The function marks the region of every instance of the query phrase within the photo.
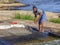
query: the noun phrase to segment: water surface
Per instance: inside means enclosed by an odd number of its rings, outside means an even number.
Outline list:
[[[55,12],[60,13],[60,0],[17,0],[18,2],[26,4],[29,4],[31,6],[23,7],[19,7],[15,9],[24,10],[32,10],[33,5],[37,6],[39,8],[37,9],[42,9],[46,11]]]

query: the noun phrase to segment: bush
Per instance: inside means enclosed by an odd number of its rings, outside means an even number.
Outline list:
[[[15,13],[15,19],[19,19],[28,20],[33,20],[34,19],[33,16],[32,16],[28,14],[21,14],[17,13],[16,15]]]
[[[49,20],[51,21],[49,22],[60,23],[60,18],[54,18]]]

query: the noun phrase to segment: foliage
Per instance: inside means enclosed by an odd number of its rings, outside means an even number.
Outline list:
[[[16,13],[15,15],[15,19],[19,19],[28,20],[33,20],[34,19],[33,16],[32,16],[28,14],[22,14]]]
[[[60,23],[60,18],[54,18],[49,20],[51,22],[57,23]]]

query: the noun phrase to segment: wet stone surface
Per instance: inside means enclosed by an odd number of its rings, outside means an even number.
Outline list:
[[[47,43],[43,43],[44,42],[52,41],[55,43],[53,40],[60,39],[55,37],[50,38],[48,35],[48,32],[46,32],[42,33],[38,32],[37,28],[36,31],[33,27],[32,30],[29,26],[28,28],[26,27],[27,28],[22,28],[18,27],[20,28],[12,27],[14,28],[6,29],[0,29],[0,37],[1,35],[0,41],[0,45],[22,45],[23,42],[23,45],[27,45],[31,43],[32,44],[33,43],[35,45],[34,43],[36,43],[40,44],[40,42],[42,42],[43,44],[43,45],[47,44]],[[30,25],[29,22],[28,24]],[[58,44],[59,44],[59,43],[58,42]],[[50,44],[49,43],[49,45],[50,45]]]
[[[27,41],[31,40],[40,39],[44,39],[48,38],[48,32],[42,33],[41,33],[36,30],[35,31],[31,28],[11,28],[7,30],[5,30],[6,32],[2,33],[1,31],[1,35],[2,34],[6,37],[1,37],[0,40],[0,45],[11,45],[15,43]],[[7,31],[9,33],[6,33]],[[28,31],[28,29],[29,29],[29,30]]]

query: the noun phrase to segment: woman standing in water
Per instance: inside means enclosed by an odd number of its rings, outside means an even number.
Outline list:
[[[42,10],[37,9],[37,7],[35,6],[33,6],[33,11],[35,19],[34,17],[34,23],[36,23],[38,22],[39,27],[38,25],[39,29],[39,32],[44,32],[44,24],[43,24],[46,20],[46,15],[44,11]]]

